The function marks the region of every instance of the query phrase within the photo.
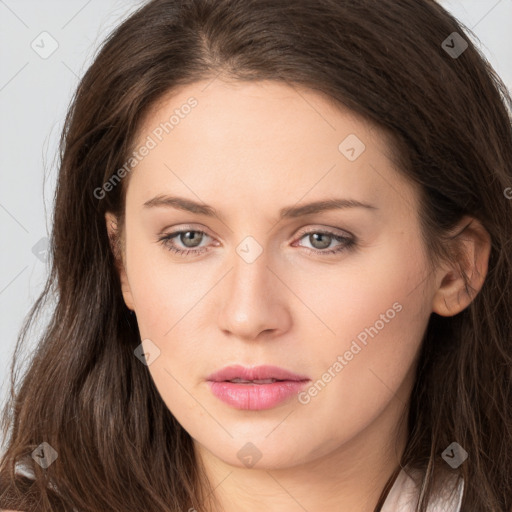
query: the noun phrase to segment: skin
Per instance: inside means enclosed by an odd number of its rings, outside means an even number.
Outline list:
[[[148,369],[166,405],[194,440],[197,457],[203,462],[223,511],[373,511],[385,483],[398,465],[408,433],[398,421],[407,411],[420,344],[432,312],[446,316],[458,314],[471,302],[455,265],[446,263],[429,273],[418,219],[418,190],[397,172],[387,154],[390,148],[381,132],[351,112],[338,109],[317,93],[275,82],[230,82],[218,80],[194,83],[167,95],[143,120],[135,146],[140,147],[155,128],[193,95],[199,104],[139,162],[128,178],[124,225],[109,213],[105,219],[110,234],[121,238],[119,268],[125,304],[136,313],[141,336],[161,351]],[[204,380],[210,373],[230,364],[280,366],[317,381],[351,346],[357,335],[377,322],[396,302],[402,307],[355,356],[306,405],[295,398],[267,411],[236,410],[215,397]],[[463,242],[469,258],[461,262],[478,292],[486,275],[491,241],[477,220]],[[347,198],[371,204],[376,209],[346,208],[279,220],[279,209],[332,198]],[[188,212],[167,206],[143,207],[146,202],[159,195],[179,196],[215,207],[218,217]],[[196,231],[198,249],[209,248],[199,255],[176,255],[158,239],[179,230]],[[322,230],[356,238],[356,246],[335,254],[321,254],[344,244],[334,238],[320,241],[309,235]],[[367,148],[352,162],[337,148],[349,134],[355,134]],[[247,236],[253,236],[263,253],[249,264],[235,250]],[[250,441],[262,455],[254,467],[247,467],[236,455]],[[186,239],[175,237],[174,246],[187,250]]]

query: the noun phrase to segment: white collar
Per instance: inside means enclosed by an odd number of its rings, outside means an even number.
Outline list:
[[[421,477],[421,473],[402,468],[393,485],[381,509],[381,512],[415,512],[415,508],[419,497],[419,482]],[[461,476],[457,483],[457,475],[446,471],[445,484],[440,495],[430,503],[427,508],[427,512],[460,512],[464,487],[464,481]]]

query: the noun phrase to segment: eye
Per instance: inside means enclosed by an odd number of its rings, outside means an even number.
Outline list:
[[[202,230],[180,230],[161,236],[158,240],[164,247],[174,253],[184,256],[190,255],[197,256],[209,250],[208,246],[201,244],[205,238],[212,238]],[[302,233],[299,240],[306,238],[312,246],[312,248],[299,245],[311,253],[316,255],[321,254],[335,254],[355,247],[356,241],[354,237],[342,236],[333,232],[324,230],[310,230],[312,231]],[[338,243],[338,247],[332,248],[333,242]]]
[[[355,247],[357,241],[352,237],[342,236],[330,231],[320,230],[312,230],[302,234],[299,240],[306,238],[311,245],[313,248],[303,247],[313,254],[335,254]],[[331,243],[337,242],[340,244],[333,249]],[[332,247],[328,250],[325,250],[330,247]]]
[[[162,236],[157,240],[161,243],[169,250],[180,255],[187,255],[191,253],[195,255],[201,254],[209,249],[206,247],[200,247],[200,244],[203,240],[205,236],[210,238],[205,232],[198,230],[181,230]]]

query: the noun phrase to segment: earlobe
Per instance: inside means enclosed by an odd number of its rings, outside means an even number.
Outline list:
[[[474,299],[483,286],[488,269],[489,258],[491,249],[491,238],[488,232],[479,221],[471,217],[464,217],[458,227],[462,232],[450,241],[454,244],[454,261],[444,267],[440,274],[438,287],[433,298],[432,311],[442,316],[453,316],[464,310]]]
[[[106,227],[111,249],[116,263],[116,268],[120,279],[122,295],[127,308],[133,311],[135,310],[134,303],[126,271],[125,259],[123,253],[121,238],[121,234],[116,216],[110,212],[106,212],[105,217]]]

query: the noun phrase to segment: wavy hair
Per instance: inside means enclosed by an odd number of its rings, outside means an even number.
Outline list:
[[[424,512],[434,493],[434,480],[444,463],[440,453],[456,440],[470,455],[458,470],[465,480],[462,512],[510,512],[512,508],[512,188],[512,160],[511,97],[502,81],[469,37],[471,31],[431,0],[152,0],[128,17],[105,41],[74,93],[61,137],[50,254],[51,269],[45,289],[33,307],[20,334],[11,368],[11,389],[1,417],[5,447],[0,466],[0,507],[29,511],[71,511],[176,512],[193,508],[201,512],[205,497],[199,486],[202,469],[194,455],[192,440],[162,401],[146,369],[132,353],[140,343],[137,321],[125,306],[103,216],[108,210],[122,218],[127,179],[100,199],[96,192],[126,163],[144,115],[172,89],[219,76],[245,81],[274,80],[309,88],[362,116],[388,136],[401,173],[422,188],[419,208],[423,238],[432,264],[456,257],[447,250],[447,236],[465,214],[478,218],[490,235],[492,243],[486,280],[468,307],[452,318],[432,314],[420,349],[420,357],[407,420],[409,437],[400,463],[424,472],[417,512]],[[25,370],[18,375],[19,352],[42,310],[52,305],[51,315]],[[58,452],[58,459],[44,470],[29,455],[44,440]],[[455,32],[467,42],[468,48],[455,58],[442,43]],[[14,472],[21,460],[32,466],[34,481]],[[382,492],[377,511],[384,501],[389,484]]]

